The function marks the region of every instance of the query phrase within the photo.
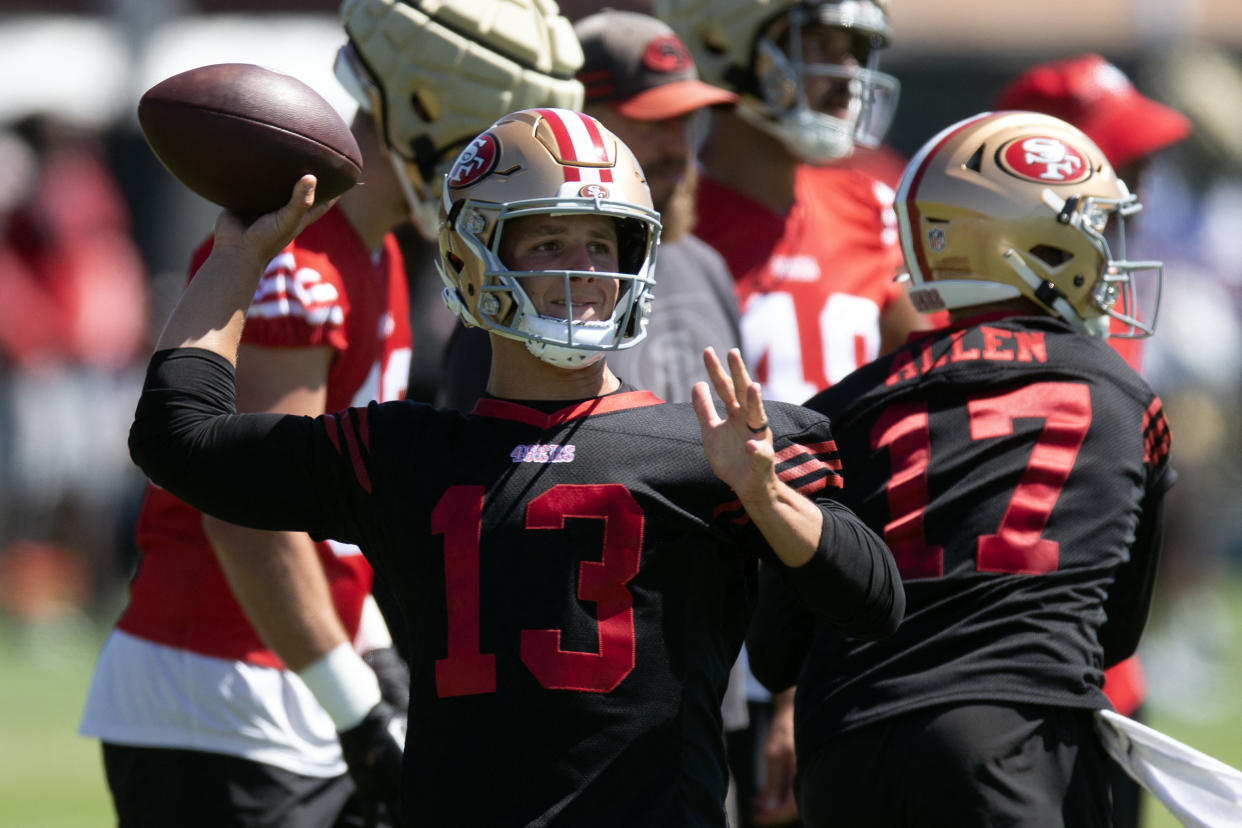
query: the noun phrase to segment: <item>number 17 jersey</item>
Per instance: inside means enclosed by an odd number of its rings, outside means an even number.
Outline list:
[[[1159,399],[1105,342],[1076,332],[1058,320],[1042,317],[1001,318],[934,332],[863,368],[806,403],[831,418],[843,464],[852,471],[840,498],[887,541],[902,575],[908,610],[898,633],[885,640],[863,643],[820,630],[799,681],[799,742],[821,744],[834,733],[870,724],[908,711],[949,703],[1021,703],[1095,710],[1109,706],[1101,690],[1103,667],[1130,654],[1145,621],[1158,548],[1158,506],[1173,477],[1168,461],[1170,435]]]

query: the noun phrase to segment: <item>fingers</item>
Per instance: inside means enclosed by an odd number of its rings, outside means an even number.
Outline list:
[[[755,382],[747,386],[745,407],[747,414],[747,426],[749,431],[758,437],[762,437],[764,432],[768,431],[768,423],[763,403],[760,386]]]
[[[730,349],[727,354],[728,368],[727,372],[712,348],[708,346],[703,353],[704,364],[715,391],[724,403],[727,416],[731,419],[738,417],[743,419],[748,430],[757,438],[761,438],[767,431],[767,421],[762,399],[761,386],[752,380],[738,349]]]
[[[711,428],[716,426],[723,420],[719,417],[707,386],[706,382],[696,382],[692,388],[691,401],[693,407],[700,422],[702,428]]]
[[[744,394],[751,384],[751,379],[738,349],[734,348],[729,350],[727,357],[733,385],[736,390]]]
[[[313,174],[305,174],[295,184],[292,190],[289,202],[281,208],[277,215],[279,225],[283,227],[292,226],[300,229],[303,225],[303,219],[313,207],[317,180]]]
[[[262,259],[265,264],[309,225],[323,215],[332,205],[332,201],[317,205],[314,203],[317,180],[314,175],[308,174],[301,177],[292,187],[289,200],[278,209],[258,217],[252,217],[246,225],[239,241],[258,258]],[[236,217],[244,222],[247,217]]]
[[[313,205],[317,179],[314,175],[309,173],[302,176],[294,185],[292,189],[289,206],[296,205],[301,209],[308,209]]]
[[[752,380],[739,351],[737,348],[729,350],[728,357],[733,387],[740,397],[739,404],[746,415],[746,424],[749,431],[757,437],[762,436],[767,430],[767,421],[763,405],[760,385]]]
[[[704,350],[703,357],[705,367],[709,378],[716,393],[725,404],[726,411],[731,411],[739,405],[729,376],[722,365],[713,348],[709,346]]]

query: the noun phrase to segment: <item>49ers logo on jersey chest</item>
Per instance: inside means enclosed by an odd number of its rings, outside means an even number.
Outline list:
[[[522,444],[515,447],[509,454],[513,463],[558,463],[573,462],[575,454],[575,444]]]
[[[1021,179],[1043,183],[1068,184],[1077,183],[1088,179],[1093,171],[1086,153],[1058,138],[1036,135],[1031,135],[1013,139],[1001,147],[997,154],[998,165],[1007,172]]]

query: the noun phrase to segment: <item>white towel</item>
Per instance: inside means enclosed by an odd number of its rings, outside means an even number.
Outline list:
[[[1169,809],[1184,825],[1193,828],[1236,828],[1242,825],[1242,772],[1220,761],[1147,726],[1109,710],[1096,711],[1096,729],[1107,752],[1133,778]]]

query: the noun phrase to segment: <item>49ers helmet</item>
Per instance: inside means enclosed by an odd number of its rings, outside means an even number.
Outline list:
[[[652,297],[655,258],[661,225],[639,163],[625,144],[595,119],[579,112],[550,108],[525,110],[506,115],[473,140],[458,157],[445,182],[441,203],[439,270],[445,285],[442,298],[463,322],[524,343],[533,355],[560,368],[579,368],[596,362],[608,351],[629,348],[645,338]],[[549,271],[518,271],[509,269],[498,256],[508,221],[534,214],[593,214],[611,217],[617,225],[619,272]],[[565,279],[567,296],[572,278],[614,278],[620,282],[618,301],[609,320],[583,320],[540,316],[523,287],[523,278],[549,276]]]
[[[1095,144],[1072,125],[1048,115],[1013,111],[980,114],[948,127],[923,146],[905,168],[896,199],[900,236],[912,283],[910,298],[922,312],[962,308],[1025,297],[1049,315],[1060,317],[1084,333],[1109,337],[1109,316],[1120,321],[1126,330],[1111,334],[1125,339],[1150,335],[1154,328],[1163,273],[1160,261],[1126,261],[1125,219],[1142,208]],[[1135,291],[1134,273],[1153,270],[1154,291]],[[1149,307],[1137,307],[1141,298]]]
[[[892,121],[900,88],[897,79],[878,70],[879,52],[890,44],[892,33],[887,17],[887,0],[657,0],[655,12],[688,44],[703,80],[735,92],[742,98],[736,110],[739,116],[782,141],[799,158],[810,163],[824,163],[848,156],[856,143],[870,148],[878,145]],[[803,61],[802,40],[804,28],[814,23],[842,28],[852,36],[853,65]],[[849,100],[844,118],[816,110],[806,94],[807,79],[814,77],[837,79],[848,84]]]
[[[426,238],[435,238],[440,190],[445,173],[459,150],[482,129],[509,111],[540,106],[581,107],[583,87],[574,77],[584,58],[570,21],[561,16],[554,0],[343,0],[340,11],[348,41],[338,52],[334,69],[339,80],[363,110],[373,115],[412,210],[415,224]]]

